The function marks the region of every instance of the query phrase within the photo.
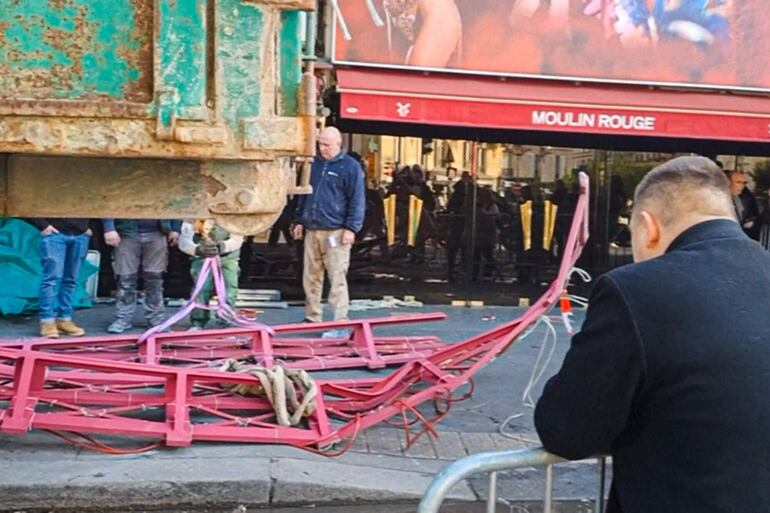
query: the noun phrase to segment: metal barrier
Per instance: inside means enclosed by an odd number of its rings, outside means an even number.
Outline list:
[[[481,453],[468,456],[457,460],[442,470],[432,481],[419,504],[418,513],[438,513],[440,508],[451,488],[460,481],[474,474],[489,473],[489,490],[486,513],[495,513],[497,500],[497,472],[525,467],[546,466],[544,513],[552,513],[553,505],[552,495],[553,489],[553,465],[567,461],[540,448],[522,450]],[[594,513],[603,513],[606,475],[606,457],[598,457],[599,481]]]

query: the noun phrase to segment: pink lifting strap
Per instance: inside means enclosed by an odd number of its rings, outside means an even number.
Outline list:
[[[137,343],[142,344],[152,335],[163,331],[179,322],[197,308],[205,309],[213,312],[219,317],[233,325],[263,330],[274,336],[273,329],[264,324],[246,319],[239,315],[227,302],[227,290],[221,267],[221,261],[219,255],[205,259],[190,299],[186,301],[182,308],[162,323],[144,332],[138,339]],[[204,304],[196,300],[209,277],[213,278],[215,290],[217,297],[217,304],[213,307],[208,304]]]

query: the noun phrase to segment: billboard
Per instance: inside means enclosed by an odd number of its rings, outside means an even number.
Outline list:
[[[634,83],[770,92],[770,11],[765,0],[337,0],[335,9],[334,58],[335,63],[511,76],[518,76],[585,81]]]

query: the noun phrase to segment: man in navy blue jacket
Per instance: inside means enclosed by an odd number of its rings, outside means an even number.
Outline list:
[[[295,239],[304,238],[304,263],[303,284],[306,297],[305,321],[320,322],[323,316],[321,300],[323,285],[324,269],[329,276],[330,288],[328,300],[333,312],[333,320],[344,320],[348,317],[349,299],[346,275],[349,267],[351,247],[363,223],[365,206],[364,176],[360,165],[342,149],[342,138],[338,129],[329,126],[319,134],[318,141],[319,152],[312,165],[311,174],[312,195],[299,197],[294,234]]]
[[[613,455],[613,482],[608,513],[714,513],[767,511],[770,500],[770,324],[766,310],[770,304],[770,254],[746,236],[736,221],[727,178],[713,162],[701,157],[680,157],[652,170],[637,187],[631,222],[634,263],[611,271],[597,280],[581,332],[575,336],[559,373],[549,381],[535,411],[535,426],[546,449],[571,460],[598,454]]]

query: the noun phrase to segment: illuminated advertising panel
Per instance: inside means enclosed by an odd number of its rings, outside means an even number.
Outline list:
[[[770,92],[770,7],[767,0],[339,0],[335,3],[334,59],[336,63],[401,68],[584,81],[632,83]]]

